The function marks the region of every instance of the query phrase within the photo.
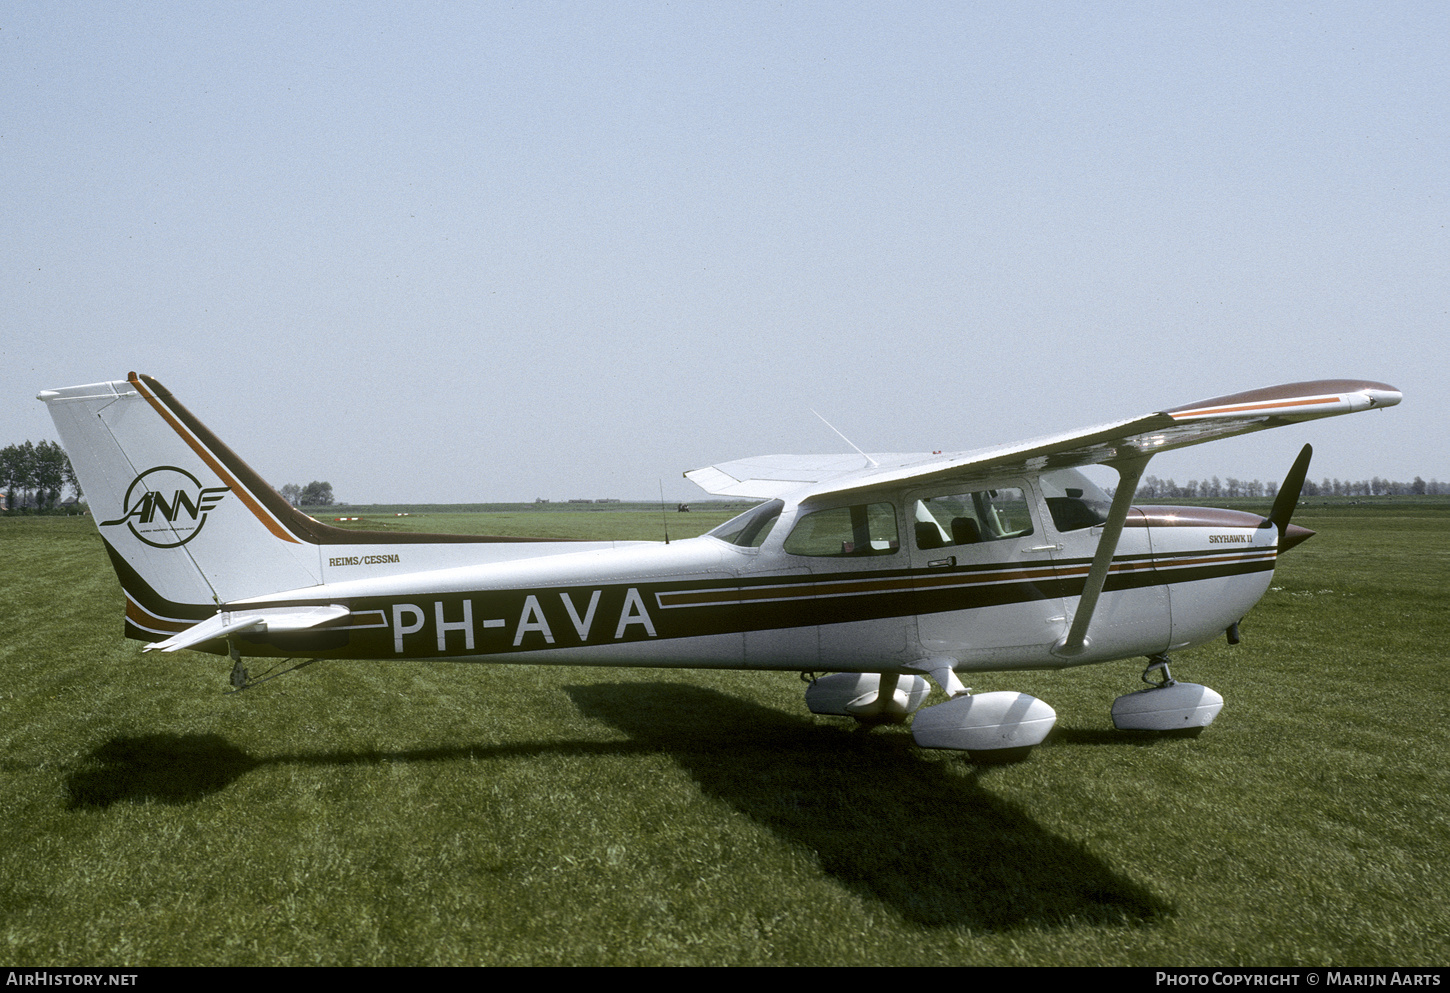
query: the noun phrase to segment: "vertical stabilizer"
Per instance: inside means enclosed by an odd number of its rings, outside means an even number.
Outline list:
[[[320,552],[300,523],[306,521],[153,379],[132,373],[129,380],[45,391],[39,396],[47,405],[130,601],[128,633],[136,637],[165,637],[182,625],[212,614],[219,603],[320,584]]]

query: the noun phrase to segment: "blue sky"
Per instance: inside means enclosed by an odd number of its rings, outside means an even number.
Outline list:
[[[1279,382],[1340,376],[1386,381],[1406,392],[1401,407],[1162,455],[1148,471],[1166,478],[1280,478],[1305,440],[1316,445],[1314,476],[1450,479],[1446,418],[1434,405],[1450,391],[1450,55],[1450,7],[1439,4],[627,4],[7,3],[0,17],[0,443],[54,436],[38,390],[152,373],[274,484],[328,479],[341,500],[440,502],[580,497],[696,498],[682,470],[756,454],[842,450],[813,407],[867,451],[970,450]]]

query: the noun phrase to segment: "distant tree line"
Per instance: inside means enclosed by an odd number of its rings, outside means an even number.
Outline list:
[[[303,487],[296,484],[287,484],[281,487],[280,494],[294,506],[330,506],[335,504],[332,487],[329,482],[314,481]]]
[[[77,502],[84,496],[69,459],[62,447],[54,442],[43,440],[37,443],[27,441],[0,448],[0,493],[5,497],[3,509],[7,512],[48,511],[57,508],[65,487],[70,487]],[[331,506],[335,502],[331,483],[323,481],[314,481],[304,486],[289,484],[281,488],[281,493],[293,506]]]
[[[77,500],[83,495],[66,452],[56,443],[44,440],[38,443],[27,441],[0,449],[0,492],[4,492],[6,512],[50,511],[57,507],[66,486],[71,487]]]
[[[1228,477],[1221,482],[1217,476],[1204,480],[1192,480],[1181,486],[1172,479],[1166,480],[1147,475],[1140,483],[1135,495],[1143,499],[1192,498],[1276,497],[1279,486],[1278,482],[1263,483],[1258,480],[1246,481]],[[1306,480],[1301,493],[1302,497],[1327,496],[1441,495],[1450,494],[1450,484],[1432,480],[1428,482],[1418,476],[1410,483],[1387,480],[1376,476],[1370,479],[1357,481],[1325,478],[1321,481]]]
[[[72,489],[76,502],[83,498],[82,490],[66,453],[59,444],[46,440],[9,445],[0,450],[0,493],[5,494],[5,512],[50,511],[57,507],[66,486]],[[1280,483],[1213,477],[1181,484],[1149,475],[1140,482],[1135,495],[1138,499],[1209,498],[1275,498]],[[1416,477],[1408,483],[1374,477],[1359,481],[1325,478],[1318,482],[1306,480],[1301,495],[1305,497],[1324,496],[1450,495],[1450,483]],[[314,481],[304,485],[286,484],[279,491],[293,506],[331,506],[336,502],[330,482]],[[571,503],[614,502],[618,501],[571,500]]]

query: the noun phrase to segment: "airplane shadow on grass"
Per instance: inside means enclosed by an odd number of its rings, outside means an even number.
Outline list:
[[[1171,914],[1173,908],[1141,886],[1110,869],[1082,846],[1050,833],[1014,804],[1002,800],[981,784],[982,768],[965,766],[965,757],[952,756],[946,763],[925,758],[906,735],[853,734],[706,689],[675,683],[619,683],[565,687],[582,713],[615,726],[637,742],[668,753],[710,795],[729,803],[782,838],[815,852],[823,870],[854,890],[885,902],[915,924],[965,926],[986,931],[1065,924],[1147,924]]]
[[[108,807],[116,803],[151,801],[170,804],[187,804],[219,791],[245,773],[267,763],[253,757],[218,734],[156,734],[115,737],[96,748],[86,757],[89,761],[66,777],[69,808]]]
[[[257,758],[217,734],[156,734],[113,738],[96,748],[66,780],[72,810],[130,802],[192,803],[220,790],[251,770],[277,764],[344,765],[407,761],[453,761],[461,758],[500,759],[553,752],[578,756],[667,753],[711,796],[731,805],[786,841],[814,852],[823,871],[858,893],[882,901],[912,923],[990,931],[1069,924],[1150,924],[1172,914],[1172,906],[1109,867],[1081,845],[1050,833],[1015,804],[1000,799],[982,784],[982,769],[955,755],[943,762],[925,757],[904,734],[853,733],[688,684],[662,682],[577,685],[564,688],[580,711],[629,735],[630,742],[558,742],[359,752],[321,752]]]
[[[270,766],[341,766],[407,762],[445,762],[463,759],[505,759],[550,753],[615,755],[656,751],[646,746],[615,742],[561,742],[503,745],[485,744],[397,750],[329,751],[284,754],[258,758],[219,735],[162,733],[115,737],[92,750],[81,767],[67,775],[68,809],[106,808],[119,803],[153,802],[174,805],[194,803],[222,790],[249,771]]]

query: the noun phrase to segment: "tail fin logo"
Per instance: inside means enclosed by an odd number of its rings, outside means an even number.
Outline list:
[[[102,522],[102,527],[126,524],[134,535],[145,544],[159,548],[173,548],[186,544],[199,534],[210,512],[230,490],[228,486],[205,487],[191,474],[177,467],[161,466],[143,472],[134,479],[126,493],[123,516],[115,520]]]

